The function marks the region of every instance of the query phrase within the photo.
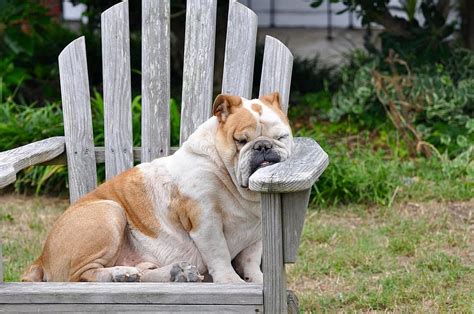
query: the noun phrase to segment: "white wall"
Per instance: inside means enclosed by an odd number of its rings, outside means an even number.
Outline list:
[[[75,6],[74,7],[70,1],[63,1],[63,19],[69,21],[77,21],[81,20],[82,16],[82,14],[85,10],[87,6],[83,4],[79,4]]]
[[[274,0],[274,27],[314,27],[323,28],[327,26],[328,22],[328,18],[327,14],[328,9],[327,2],[330,0],[326,0],[319,8],[315,9],[310,7],[311,0]],[[239,2],[249,7],[258,14],[259,26],[268,27],[271,25],[271,0],[239,0]],[[349,26],[350,13],[335,14],[345,8],[341,3],[331,4],[332,15],[331,13],[332,26],[344,28]],[[86,9],[85,5],[81,4],[73,7],[70,1],[64,1],[64,20],[80,20],[82,12]],[[361,26],[360,19],[357,18],[356,14],[353,14],[353,26],[357,28]],[[389,4],[392,6],[400,6],[400,0],[391,0]],[[392,10],[392,14],[397,15],[405,15],[401,12]],[[454,20],[458,18],[455,14],[451,14],[449,20]],[[420,12],[418,12],[417,17],[421,23],[423,20]],[[217,0],[221,2],[227,0]]]
[[[328,8],[327,0],[318,8],[316,9],[310,7],[311,0],[274,0],[274,27],[326,27],[328,22],[327,12]],[[270,26],[270,16],[271,0],[238,0],[243,4],[249,6],[252,10],[256,12],[259,18],[259,25],[265,27]],[[339,3],[332,3],[331,8],[332,13],[331,15],[333,27],[349,27],[350,12],[347,12],[339,15],[335,13],[345,8],[345,6]],[[353,27],[361,27],[361,22],[354,13],[353,16]],[[390,0],[389,6],[397,7],[401,7],[400,0]],[[391,10],[391,14],[406,17],[404,13],[398,10]],[[451,21],[455,20],[459,17],[452,11],[447,20]],[[416,18],[423,24],[423,18],[421,12],[417,11]],[[450,0],[453,4],[455,0]]]

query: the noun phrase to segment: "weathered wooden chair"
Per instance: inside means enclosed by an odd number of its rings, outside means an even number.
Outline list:
[[[102,13],[103,76],[105,115],[105,147],[94,147],[84,37],[79,38],[67,46],[59,56],[59,61],[65,136],[50,138],[8,151],[0,153],[0,188],[15,181],[15,174],[23,168],[39,163],[67,163],[69,168],[69,186],[71,202],[95,188],[97,183],[96,163],[106,163],[106,178],[110,178],[133,166],[134,161],[146,162],[171,153],[169,132],[170,66],[170,0],[142,0],[142,148],[132,148],[132,141],[128,4],[123,1]],[[0,309],[7,311],[102,311],[253,312],[278,313],[287,311],[285,264],[295,262],[311,188],[328,163],[328,156],[313,139],[296,137],[294,155],[288,161],[258,170],[250,179],[250,189],[262,193],[263,268],[264,286],[255,284],[167,283],[0,283]],[[187,4],[182,101],[181,142],[185,141],[195,128],[210,117],[213,97],[213,67],[217,0],[189,0]],[[231,0],[228,21],[222,92],[250,98],[251,94],[258,17],[250,9]],[[279,90],[283,106],[287,111],[293,57],[287,48],[275,38],[266,37],[260,89],[260,95]]]

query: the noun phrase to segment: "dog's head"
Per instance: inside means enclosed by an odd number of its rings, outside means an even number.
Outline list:
[[[290,156],[293,144],[292,132],[286,116],[283,112],[280,104],[279,95],[276,91],[275,93],[263,96],[258,99],[249,100],[238,96],[224,95],[218,95],[213,106],[213,112],[219,122],[216,148],[241,187],[248,187],[249,178],[257,169],[286,160]]]

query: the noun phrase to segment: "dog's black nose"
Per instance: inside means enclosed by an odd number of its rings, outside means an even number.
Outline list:
[[[273,147],[271,142],[267,140],[259,140],[261,141],[257,141],[253,146],[253,149],[259,151],[265,151],[270,149]]]

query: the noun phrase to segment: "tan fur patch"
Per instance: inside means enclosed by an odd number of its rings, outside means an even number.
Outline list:
[[[86,202],[101,200],[109,200],[117,202],[125,211],[127,220],[132,227],[137,229],[144,234],[150,237],[157,237],[160,225],[154,212],[153,204],[146,189],[143,176],[139,169],[135,167],[128,170],[122,173],[101,185],[97,189],[81,198],[74,206],[82,205]]]
[[[172,223],[179,228],[182,228],[188,232],[190,232],[194,229],[198,227],[200,222],[201,210],[197,202],[190,198],[181,194],[180,190],[176,187],[172,187],[171,193],[169,217]]]
[[[262,109],[261,105],[256,103],[252,103],[251,108],[260,115],[262,115]]]
[[[271,94],[262,96],[259,98],[264,104],[275,112],[285,124],[289,125],[289,121],[287,117],[282,110],[281,104],[280,103],[279,94],[276,92]]]
[[[230,140],[232,140],[232,136],[235,134],[249,133],[249,136],[256,131],[257,125],[257,121],[253,114],[248,110],[242,107],[232,108],[232,115],[230,115],[227,121],[223,126],[224,131],[227,133],[228,137],[230,136]]]
[[[241,107],[242,103],[242,98],[238,96],[231,95],[219,94],[216,98],[213,105],[213,114],[218,118],[219,122],[225,122],[227,118],[232,111],[232,108],[237,107]]]

